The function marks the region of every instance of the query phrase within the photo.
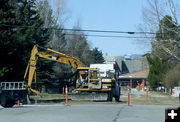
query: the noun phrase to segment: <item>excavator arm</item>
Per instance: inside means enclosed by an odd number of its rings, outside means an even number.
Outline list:
[[[24,75],[24,79],[26,79],[28,75],[28,82],[27,86],[30,90],[34,92],[31,88],[31,85],[34,77],[34,79],[36,83],[36,68],[37,62],[39,57],[53,61],[54,61],[65,64],[69,65],[77,69],[78,67],[82,67],[83,65],[83,63],[81,61],[74,57],[57,51],[53,50],[49,48],[45,48],[37,45],[35,45],[32,50],[31,52],[31,56],[28,64]],[[35,93],[39,94],[38,92]]]

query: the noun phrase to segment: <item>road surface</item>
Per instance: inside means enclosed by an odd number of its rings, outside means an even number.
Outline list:
[[[165,120],[165,106],[145,105],[135,105],[131,106],[116,104],[84,104],[82,105],[73,105],[69,106],[61,105],[33,105],[25,106],[10,108],[2,108],[0,105],[0,122],[164,122]]]

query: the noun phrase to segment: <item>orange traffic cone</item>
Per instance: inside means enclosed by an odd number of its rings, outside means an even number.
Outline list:
[[[20,106],[20,100],[18,100],[17,103],[18,106]]]

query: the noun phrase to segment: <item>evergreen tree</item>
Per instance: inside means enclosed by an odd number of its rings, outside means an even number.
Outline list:
[[[35,4],[35,0],[2,0],[0,6],[0,21],[1,27],[0,25],[1,30],[0,37],[0,56],[4,58],[0,62],[0,71],[1,75],[0,80],[12,81],[19,80],[23,80],[23,76],[28,62],[29,60],[32,47],[36,44],[43,46],[47,45],[49,38],[50,33],[47,33],[47,29],[43,29],[43,21],[40,17],[37,9]],[[47,63],[44,63],[48,65],[49,69],[52,66]],[[39,67],[41,68],[43,69],[43,67]],[[44,69],[48,69],[47,67]]]
[[[160,21],[159,26],[159,28],[157,32],[156,37],[157,41],[168,40],[170,39],[179,41],[180,37],[179,39],[180,36],[178,34],[179,28],[174,24],[172,23],[176,23],[172,20],[172,17],[167,15]]]
[[[0,65],[0,80],[1,80],[5,81],[9,79],[13,79],[16,75],[14,74],[16,70],[15,70],[16,58],[15,54],[16,50],[16,48],[15,46],[17,41],[15,37],[16,30],[13,27],[18,24],[17,20],[16,19],[16,11],[17,1],[15,0],[1,0],[0,3],[0,58],[1,56]],[[14,77],[11,77],[12,76]]]
[[[32,47],[36,44],[40,45],[41,46],[46,46],[48,43],[50,39],[50,31],[47,30],[49,29],[44,28],[44,22],[40,17],[39,12],[36,6],[35,1],[36,0],[21,0],[22,4],[20,4],[18,16],[17,15],[20,24],[22,25],[17,29],[19,42],[19,48],[22,48],[20,49],[25,51],[21,52],[18,52],[18,54],[20,53],[22,57],[20,57],[23,62],[21,63],[24,64],[24,68],[22,67],[23,70],[26,66],[29,60]],[[37,66],[37,75],[39,84],[41,82],[47,81],[51,79],[52,65],[51,66],[52,62],[39,58]],[[23,74],[25,73],[23,72],[22,72]]]
[[[104,62],[104,58],[101,50],[100,52],[96,46],[92,51],[93,63],[103,63]]]
[[[149,85],[154,88],[159,86],[159,84],[163,82],[163,75],[166,71],[167,66],[168,66],[166,61],[163,61],[161,60],[157,57],[147,57],[147,58],[150,68],[149,74],[147,80],[148,78]]]

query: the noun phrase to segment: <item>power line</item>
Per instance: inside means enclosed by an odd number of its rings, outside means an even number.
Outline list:
[[[87,36],[98,37],[106,37],[119,38],[157,38],[155,37],[145,37],[131,36],[115,36],[101,35],[95,35],[83,34],[83,36]],[[72,35],[72,36],[77,34],[63,34],[66,35]]]
[[[150,32],[142,32],[128,31],[121,31],[107,30],[97,30],[93,29],[95,30],[87,29],[73,29],[63,28],[59,29],[51,27],[35,27],[31,26],[17,25],[12,25],[4,24],[0,24],[0,26],[13,27],[28,28],[35,28],[50,29],[60,30],[73,31],[88,32],[104,33],[119,33],[134,34],[156,34],[158,33]],[[162,34],[161,32],[160,34]]]
[[[103,33],[120,33],[133,34],[155,34],[157,33],[147,32],[134,32],[130,31],[132,32],[128,31],[119,31],[105,30],[92,30],[78,29],[61,29],[64,30],[73,31],[77,31],[90,32]]]
[[[145,32],[131,32],[121,31],[117,31],[105,30],[107,31],[103,30],[92,30],[76,29],[71,29],[63,28],[61,29],[50,27],[51,28],[41,27],[25,26],[23,25],[12,25],[4,24],[0,24],[0,27],[4,26],[5,27],[20,28],[37,28],[48,29],[59,30],[64,31],[62,30],[68,31],[72,31],[87,32],[102,33],[112,33],[116,34],[119,33],[123,34],[127,33],[125,34],[155,34],[157,33]],[[89,36],[98,37],[102,37],[107,38],[105,37],[114,38],[155,38],[157,37],[152,37],[148,36],[150,37],[135,36],[123,36],[107,35],[99,35],[95,34],[97,35],[87,34],[83,34],[83,36]],[[62,34],[65,35],[75,35],[77,34],[64,33],[66,34]]]

